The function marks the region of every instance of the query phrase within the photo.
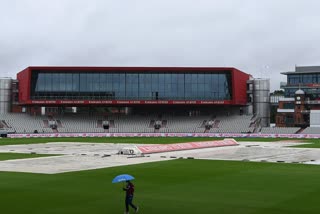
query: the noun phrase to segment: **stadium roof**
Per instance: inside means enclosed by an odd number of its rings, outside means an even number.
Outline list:
[[[299,74],[316,73],[320,73],[320,66],[296,66],[295,69],[297,70],[293,71],[284,72],[280,73],[286,75],[293,74]]]
[[[231,70],[247,74],[247,73],[244,72],[236,68],[232,67],[145,67],[141,66],[137,67],[132,67],[128,66],[124,67],[118,67],[114,66],[110,67],[105,67],[85,66],[30,66],[23,70],[38,70],[51,72],[50,71],[60,72],[71,71],[69,72],[76,71],[94,71],[98,72],[109,71],[117,71],[122,72],[120,71],[133,72],[147,71],[150,72],[191,72],[196,71],[201,72],[222,71],[224,70],[229,71]]]

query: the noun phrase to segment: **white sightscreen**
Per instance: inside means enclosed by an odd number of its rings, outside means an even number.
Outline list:
[[[320,127],[320,110],[311,110],[310,113],[310,127]]]

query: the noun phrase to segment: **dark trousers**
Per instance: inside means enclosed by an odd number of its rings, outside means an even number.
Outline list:
[[[132,200],[133,202],[133,196],[126,196],[125,204],[126,206],[126,212],[129,212],[129,205],[136,210],[137,208],[134,204],[133,206]]]

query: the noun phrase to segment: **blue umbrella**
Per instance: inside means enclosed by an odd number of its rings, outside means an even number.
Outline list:
[[[122,174],[117,176],[112,180],[112,183],[117,183],[126,181],[133,180],[134,178],[133,176],[126,174]]]

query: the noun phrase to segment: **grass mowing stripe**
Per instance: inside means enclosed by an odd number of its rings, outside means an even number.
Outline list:
[[[35,214],[52,213],[84,214],[91,213],[124,213],[124,193],[121,189],[123,184],[112,184],[111,181],[114,176],[124,173],[133,174],[136,178],[135,182],[136,192],[134,203],[141,205],[141,213],[150,213],[154,214],[173,213],[183,214],[206,213],[232,214],[237,213],[260,213],[264,214],[277,213],[285,214],[290,213],[320,213],[320,208],[316,200],[320,192],[320,167],[311,165],[242,162],[226,161],[194,160],[174,160],[168,161],[77,172],[49,175],[45,175],[22,173],[0,173],[0,181],[6,180],[4,183],[0,182],[0,188],[3,192],[0,194],[1,208],[2,213],[31,213]]]
[[[33,154],[17,153],[0,153],[0,161],[7,160],[18,159],[31,158],[44,157],[53,156],[57,156],[55,155],[39,154]]]
[[[222,138],[201,138],[179,137],[108,137],[104,138],[100,137],[85,138],[79,137],[68,137],[66,138],[4,138],[0,139],[0,145],[4,145],[27,144],[41,143],[54,142],[82,142],[105,143],[121,143],[144,144],[165,144],[176,143],[196,141],[206,141],[220,139]]]

